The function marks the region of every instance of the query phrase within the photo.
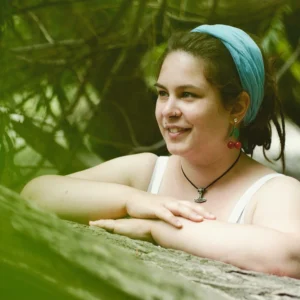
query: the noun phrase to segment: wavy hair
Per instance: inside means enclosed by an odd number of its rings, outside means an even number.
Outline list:
[[[168,54],[175,51],[183,51],[200,58],[204,61],[204,68],[205,76],[208,81],[219,89],[224,107],[227,108],[233,107],[243,89],[235,64],[228,50],[219,39],[204,33],[194,32],[176,32],[169,40],[167,48],[162,58],[161,64]],[[281,102],[278,95],[273,62],[267,60],[261,48],[263,56],[265,71],[264,97],[260,108],[256,117],[250,124],[246,125],[242,122],[240,128],[240,139],[242,143],[244,152],[252,156],[255,146],[262,146],[264,156],[270,163],[271,161],[266,154],[266,150],[270,149],[272,134],[271,122],[273,122],[279,137],[280,143],[280,152],[275,161],[281,159],[284,173],[285,171],[285,124],[283,111]],[[257,39],[251,36],[257,44]]]

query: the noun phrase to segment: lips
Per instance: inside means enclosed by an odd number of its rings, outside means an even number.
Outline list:
[[[190,131],[191,129],[192,128],[187,128],[178,126],[170,125],[165,125],[164,128],[167,132],[168,133],[168,137],[172,139],[172,140],[176,140],[182,136],[184,136],[186,132]]]
[[[163,123],[163,128],[166,130],[175,132],[176,131],[188,130],[191,129],[191,128],[183,126],[176,124],[177,125],[173,124],[169,124],[165,123],[164,125]]]
[[[167,128],[167,130],[171,133],[177,133],[189,130],[190,129],[183,128],[179,128],[175,127],[177,128]]]

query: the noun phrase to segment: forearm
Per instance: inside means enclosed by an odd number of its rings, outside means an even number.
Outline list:
[[[47,210],[55,213],[59,216],[63,218],[85,223],[91,220],[112,218],[111,219],[121,218],[126,216],[126,201],[133,197],[143,197],[146,193],[127,186],[111,183],[106,183],[75,178],[64,176],[49,175],[39,177],[33,180],[26,185],[20,195],[35,203],[39,206]]]
[[[163,222],[154,222],[151,230],[152,236],[156,243],[164,247],[181,250],[195,255],[225,262],[246,269],[280,275],[286,275],[296,277],[300,276],[299,271],[299,264],[296,266],[287,249],[291,244],[291,240],[284,234],[278,231],[253,225],[239,225],[216,221],[205,220],[200,223],[191,222],[187,220],[182,220],[183,224],[183,228],[179,230]]]

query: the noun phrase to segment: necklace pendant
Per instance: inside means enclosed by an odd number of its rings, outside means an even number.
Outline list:
[[[203,198],[201,198],[200,196],[196,199],[193,200],[197,203],[203,203],[207,201],[207,199]]]
[[[205,188],[198,188],[197,190],[199,194],[199,197],[196,199],[193,200],[197,203],[203,203],[207,201],[204,197],[203,199],[203,195],[205,192],[206,191]]]

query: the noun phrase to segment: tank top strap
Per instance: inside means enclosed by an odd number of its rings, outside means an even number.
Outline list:
[[[249,187],[239,200],[235,206],[228,220],[228,222],[233,223],[240,223],[240,224],[244,222],[244,215],[246,206],[249,202],[254,194],[268,181],[273,178],[280,176],[284,176],[283,174],[275,173],[271,173],[273,174],[268,174],[259,179],[253,184]]]
[[[154,169],[149,186],[148,187],[148,192],[152,193],[153,194],[157,194],[159,190],[162,180],[167,164],[169,157],[167,156],[161,156],[157,158],[157,160]]]

